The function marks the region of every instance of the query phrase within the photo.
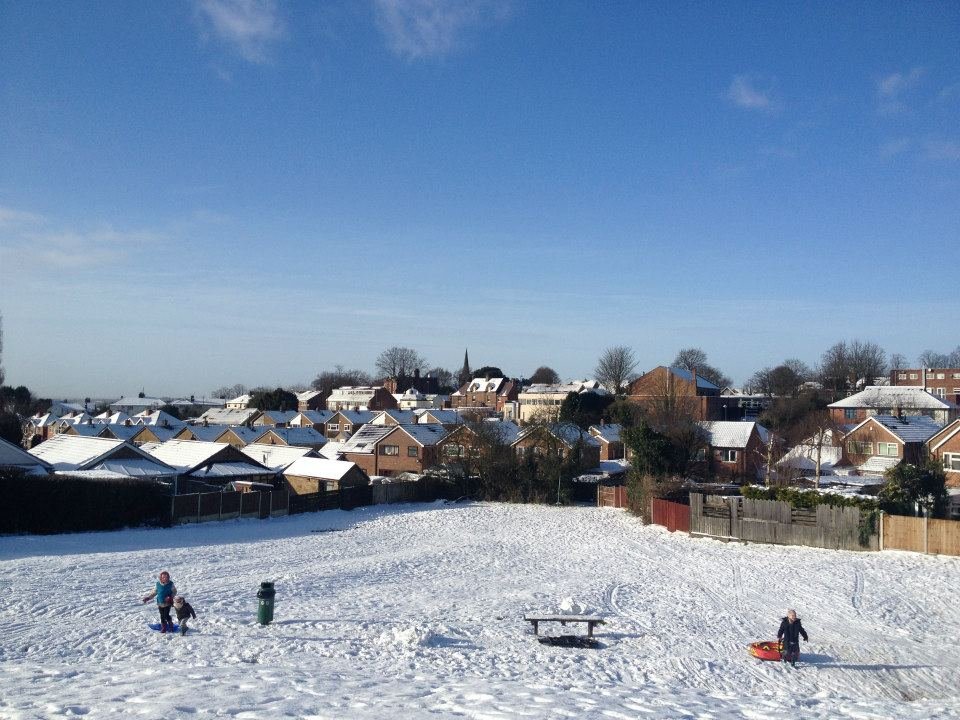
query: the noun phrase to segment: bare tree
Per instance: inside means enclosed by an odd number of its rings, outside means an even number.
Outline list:
[[[930,350],[925,350],[918,358],[917,362],[921,368],[936,369],[950,367],[950,355]]]
[[[529,379],[530,384],[546,384],[551,385],[560,383],[560,375],[554,370],[547,366],[541,366],[537,368]]]
[[[845,342],[840,341],[829,348],[822,354],[818,370],[819,379],[823,387],[831,392],[834,398],[846,392],[850,379],[850,364],[849,351]]]
[[[948,359],[949,361],[948,367],[955,368],[960,368],[960,345],[958,345],[950,354]]]
[[[864,386],[875,384],[875,379],[887,375],[886,352],[875,343],[866,341],[854,340],[849,344],[850,369],[852,376],[852,380],[856,383],[862,382]]]
[[[806,414],[794,429],[799,443],[812,449],[815,466],[815,487],[819,489],[822,472],[822,457],[824,447],[836,444],[842,429],[832,418],[828,409],[817,409]]]
[[[441,367],[435,367],[428,371],[429,375],[435,378],[442,392],[447,391],[456,390],[456,386],[454,384],[456,379],[451,371]]]
[[[783,366],[788,368],[794,372],[799,379],[801,384],[814,378],[814,371],[804,362],[795,358],[784,360]]]
[[[906,356],[900,353],[895,353],[890,356],[889,365],[889,370],[894,371],[904,369],[909,367],[909,362]]]
[[[327,400],[333,389],[344,386],[363,386],[370,385],[372,380],[368,373],[355,369],[345,369],[342,365],[338,365],[331,371],[324,371],[318,374],[311,384],[312,388],[321,392],[321,402]]]
[[[223,386],[211,391],[211,396],[215,398],[228,399],[232,399],[247,393],[247,389],[245,385],[240,383],[229,386]]]
[[[711,382],[721,388],[727,386],[732,385],[732,381],[721,371],[708,363],[706,354],[701,348],[687,348],[679,351],[672,364],[673,366],[685,369],[691,372],[696,371],[697,375]]]
[[[626,346],[614,346],[606,349],[601,355],[594,371],[596,379],[600,382],[613,394],[620,395],[625,391],[625,387],[632,378],[637,362],[632,349]]]
[[[383,378],[405,378],[413,375],[415,370],[423,370],[427,365],[426,359],[416,351],[405,347],[394,346],[381,352],[375,363],[375,368]]]

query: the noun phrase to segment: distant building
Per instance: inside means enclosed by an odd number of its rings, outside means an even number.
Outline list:
[[[326,402],[328,410],[336,412],[342,410],[371,410],[375,411],[398,408],[397,402],[389,390],[382,386],[344,386],[333,390]]]
[[[600,395],[610,395],[596,380],[583,380],[564,384],[532,384],[518,393],[519,417],[521,425],[535,421],[548,422],[555,422],[559,421],[560,406],[570,393],[594,393]]]
[[[728,403],[727,412],[729,418],[731,400],[721,395],[721,388],[692,371],[676,367],[660,366],[644,374],[630,383],[628,387],[628,400],[642,406],[646,410],[655,414],[667,408],[682,409],[690,414],[695,420],[724,420],[724,402]]]
[[[947,400],[935,396],[918,386],[869,386],[862,391],[829,405],[832,420],[839,425],[855,425],[870,417],[877,415],[909,416],[926,416],[942,426],[957,418],[959,409],[957,405]]]
[[[960,405],[960,368],[948,368],[928,369],[920,368],[918,369],[900,369],[892,371],[890,375],[890,384],[894,386],[915,386],[930,393],[939,399]]]

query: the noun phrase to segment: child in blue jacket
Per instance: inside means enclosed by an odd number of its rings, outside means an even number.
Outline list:
[[[165,633],[169,631],[173,633],[173,623],[170,616],[174,598],[177,593],[176,588],[167,571],[162,571],[156,584],[154,591],[142,597],[142,602],[145,603],[155,596],[160,616],[160,632]]]

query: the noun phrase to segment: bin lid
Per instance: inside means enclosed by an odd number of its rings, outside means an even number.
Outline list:
[[[261,581],[261,589],[267,590],[268,589],[274,589],[274,583],[272,582],[263,581],[262,583]]]

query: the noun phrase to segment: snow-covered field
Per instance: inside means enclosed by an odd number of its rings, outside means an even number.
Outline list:
[[[622,511],[588,508],[436,503],[320,513],[266,521],[248,520],[177,528],[43,537],[0,537],[0,718],[106,717],[371,718],[667,718],[960,717],[960,560],[903,553],[850,553],[788,547],[724,544],[645,527]],[[538,644],[522,619],[524,612],[555,609],[567,597],[607,617],[609,624],[598,628],[599,649],[558,648]],[[157,610],[138,601],[165,568],[200,615],[197,635],[164,636],[147,629]],[[796,607],[811,638],[796,669],[752,659],[744,649],[749,641],[772,638],[787,606]],[[256,625],[256,591],[261,580],[276,581],[276,622],[267,628]],[[544,625],[541,633],[581,632],[578,628]]]

